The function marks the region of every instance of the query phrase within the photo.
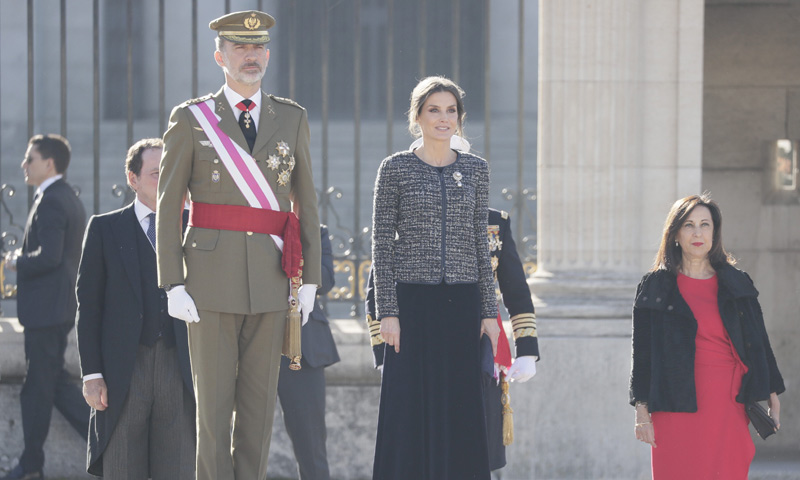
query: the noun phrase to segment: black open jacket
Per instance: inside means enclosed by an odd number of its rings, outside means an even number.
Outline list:
[[[694,374],[695,344],[697,322],[690,308],[679,292],[676,275],[666,270],[659,270],[645,275],[638,287],[633,311],[632,368],[630,383],[630,403],[647,402],[649,411],[696,412],[697,408]],[[767,334],[760,305],[757,299],[758,292],[748,274],[728,264],[716,271],[719,285],[718,304],[723,324],[737,353],[748,369],[736,399],[739,403],[766,400],[771,392],[782,393],[785,389]]]

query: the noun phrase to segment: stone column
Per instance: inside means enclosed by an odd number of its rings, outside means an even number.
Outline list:
[[[648,267],[657,248],[662,223],[673,200],[699,191],[701,186],[703,0],[671,0],[595,2],[584,0],[555,1],[540,1],[540,30],[538,180],[539,215],[538,220],[539,270],[551,273],[640,273]]]
[[[631,308],[638,278],[649,268],[658,247],[662,225],[671,204],[679,197],[700,192],[704,0],[613,0],[601,2],[586,0],[541,0],[540,7],[538,154],[538,272],[530,282],[535,301],[542,358],[534,381],[512,388],[512,399],[518,431],[506,474],[511,478],[644,478],[649,474],[649,447],[635,440],[633,432],[633,408],[627,405],[630,358]],[[529,458],[517,458],[529,451]]]

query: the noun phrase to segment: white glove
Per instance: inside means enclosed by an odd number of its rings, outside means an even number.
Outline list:
[[[302,314],[302,318],[301,325],[303,326],[308,322],[309,314],[313,311],[315,302],[317,285],[313,284],[305,284],[300,286],[298,293],[298,297],[299,309]]]
[[[512,382],[525,382],[532,378],[536,373],[536,356],[523,356],[515,359],[508,371],[507,376]]]
[[[168,311],[169,315],[175,318],[191,323],[199,322],[199,317],[195,303],[192,298],[185,289],[185,285],[176,285],[167,291],[168,303]]]

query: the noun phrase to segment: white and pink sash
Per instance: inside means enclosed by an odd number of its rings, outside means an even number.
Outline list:
[[[214,111],[215,104],[213,98],[200,103],[189,105],[189,109],[194,115],[216,151],[220,159],[230,174],[236,185],[251,207],[280,211],[277,199],[268,182],[250,154],[221,130],[218,124],[221,119]],[[283,241],[278,235],[271,235],[278,248],[283,252]]]

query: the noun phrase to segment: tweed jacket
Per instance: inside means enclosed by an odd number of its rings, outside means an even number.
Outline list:
[[[249,148],[234,113],[221,88],[216,94],[188,101],[174,108],[164,138],[164,146],[160,167],[156,224],[158,274],[160,286],[185,283],[187,292],[192,296],[199,310],[240,314],[251,314],[284,310],[288,308],[289,284],[281,268],[281,253],[268,234],[189,227],[182,237],[181,222],[184,206],[184,195],[189,189],[192,201],[211,204],[247,206],[248,202],[237,186],[194,116],[189,110],[189,105],[212,98],[220,129],[248,152]],[[262,93],[260,118],[252,156],[275,194],[282,212],[293,211],[299,216],[304,261],[303,282],[319,285],[321,280],[320,265],[320,236],[316,194],[312,176],[307,115],[305,109],[289,100]],[[285,142],[296,164],[291,171],[290,180],[284,183],[278,181],[278,174],[287,167],[270,163],[270,156],[281,155],[278,146]]]
[[[630,384],[630,402],[632,406],[637,401],[647,402],[649,411],[697,412],[694,370],[695,340],[698,322],[678,289],[676,275],[666,270],[659,270],[645,275],[638,288],[633,313],[633,354]],[[717,269],[719,310],[724,327],[738,355],[749,371],[744,375],[736,400],[741,403],[766,400],[771,392],[782,393],[785,389],[767,334],[761,308],[757,299],[758,292],[747,274],[729,264]]]
[[[450,284],[479,283],[482,300],[481,318],[496,317],[497,307],[487,238],[489,169],[486,161],[472,154],[458,152],[456,161],[440,170],[427,164],[410,151],[403,151],[384,159],[378,171],[374,195],[373,226],[373,260],[375,272],[376,306],[378,319],[390,316],[399,316],[395,286],[397,282],[420,284]]]

